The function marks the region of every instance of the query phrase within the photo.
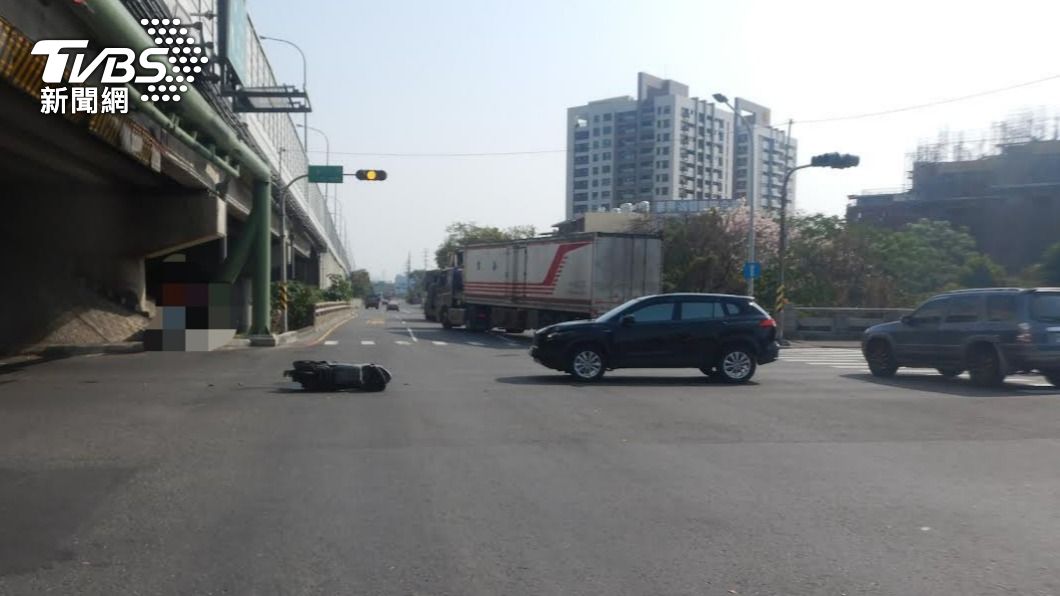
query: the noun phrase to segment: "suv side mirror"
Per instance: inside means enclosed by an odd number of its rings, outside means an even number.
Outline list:
[[[903,324],[912,326],[915,325],[915,320],[913,316],[908,314],[902,316],[900,320]]]
[[[628,327],[632,326],[635,322],[635,317],[632,315],[623,315],[620,320],[620,324],[624,327]]]

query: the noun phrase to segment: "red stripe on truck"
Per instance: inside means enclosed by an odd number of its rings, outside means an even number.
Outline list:
[[[465,287],[525,287],[529,288],[538,287],[552,287],[556,285],[557,279],[559,274],[562,270],[565,259],[573,251],[588,245],[592,244],[592,240],[579,242],[563,244],[559,245],[543,281],[538,283],[532,282],[520,282],[464,281]]]

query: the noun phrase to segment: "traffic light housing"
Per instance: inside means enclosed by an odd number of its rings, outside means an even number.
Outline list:
[[[364,170],[356,170],[355,176],[358,180],[365,181],[384,181],[387,177],[386,171],[382,170],[376,170],[372,169]]]
[[[858,166],[861,159],[856,155],[835,153],[827,153],[814,156],[811,159],[811,166],[816,167],[828,167],[836,169],[843,169]]]

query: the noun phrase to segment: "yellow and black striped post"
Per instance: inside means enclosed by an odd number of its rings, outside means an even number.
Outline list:
[[[287,310],[288,306],[288,295],[287,286],[284,282],[279,285],[279,306],[281,310]]]
[[[778,342],[783,346],[788,345],[784,335],[786,312],[786,307],[788,303],[786,296],[786,288],[782,283],[777,290],[776,300],[774,312],[776,313],[777,327],[777,332],[776,337]]]

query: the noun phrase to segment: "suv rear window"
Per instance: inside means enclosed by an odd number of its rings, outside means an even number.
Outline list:
[[[986,300],[986,317],[988,321],[996,322],[1013,320],[1016,315],[1016,300],[1015,296],[1009,295],[989,295]]]
[[[1033,320],[1044,322],[1060,322],[1060,293],[1035,293],[1031,299],[1030,310],[1030,315]]]
[[[755,315],[754,316],[760,315],[768,318],[770,316],[761,307],[752,301],[736,299],[728,299],[723,301],[723,307],[724,313],[728,317]]]
[[[716,300],[711,301],[687,301],[682,303],[681,308],[681,320],[713,320],[723,318],[722,309],[722,304]]]

